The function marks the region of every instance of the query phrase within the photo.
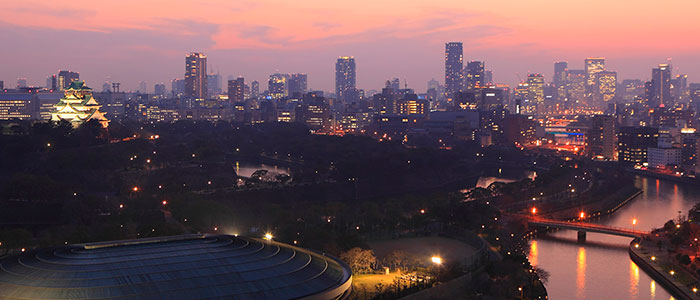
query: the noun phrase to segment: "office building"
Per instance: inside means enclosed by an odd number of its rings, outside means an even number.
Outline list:
[[[567,97],[566,92],[566,87],[568,67],[568,62],[563,61],[559,61],[554,63],[554,74],[552,83],[554,84],[556,91],[555,95],[557,101],[563,101]]]
[[[617,72],[607,71],[603,71],[596,73],[596,89],[595,87],[596,95],[596,100],[598,103],[599,107],[606,107],[609,102],[615,97],[617,88]]]
[[[228,81],[228,91],[227,89],[229,101],[233,103],[239,102],[243,102],[245,99],[245,83],[243,77],[239,77],[236,79]]]
[[[0,120],[29,120],[36,117],[37,103],[36,95],[34,93],[24,92],[8,92],[6,93],[0,93]]]
[[[79,77],[79,73],[66,70],[61,70],[58,74],[57,84],[58,90],[62,91],[69,87],[70,86],[72,82],[76,82],[80,80]]]
[[[475,89],[483,86],[484,72],[484,63],[480,61],[471,61],[467,63],[464,69],[465,85],[463,86],[467,89]]]
[[[616,156],[615,149],[616,144],[615,125],[615,118],[610,115],[597,115],[592,117],[591,126],[586,136],[587,140],[587,147],[586,151],[589,158],[601,160],[615,160]]]
[[[28,87],[27,80],[26,78],[18,78],[17,80],[17,84],[16,86],[18,89],[23,88],[24,88]]]
[[[667,64],[659,64],[658,68],[652,69],[652,79],[649,84],[647,92],[648,105],[653,108],[660,107],[673,107],[673,101],[671,91],[671,67]]]
[[[288,93],[290,97],[301,99],[303,95],[307,92],[307,74],[300,73],[296,74],[291,74],[289,78],[288,87]]]
[[[348,94],[352,94],[356,88],[356,66],[355,62],[354,57],[345,56],[338,58],[335,67],[335,90],[337,99],[343,102],[352,102],[353,99],[349,99]]]
[[[159,83],[154,85],[154,94],[157,96],[162,98],[163,97],[166,95],[166,88],[165,84],[161,83]]]
[[[658,146],[659,131],[658,128],[650,127],[621,127],[618,134],[618,160],[622,162],[640,165],[647,163],[647,152],[648,148]]]
[[[259,97],[260,93],[259,82],[257,81],[252,81],[251,84],[251,97],[255,98]]]
[[[538,115],[543,115],[546,111],[544,100],[544,79],[543,75],[534,73],[528,75],[527,82],[528,94],[527,98],[531,104],[535,106],[535,110]]]
[[[269,76],[268,85],[268,96],[272,99],[279,99],[283,98],[287,96],[288,81],[289,75],[287,74],[281,74],[277,73]]]
[[[445,56],[445,91],[447,99],[454,99],[454,95],[462,90],[464,82],[463,69],[463,44],[460,42],[452,42],[446,43]]]
[[[173,79],[171,83],[171,90],[173,97],[178,98],[183,96],[185,91],[185,80],[183,79]]]
[[[220,74],[216,73],[217,74],[208,74],[207,77],[207,94],[209,97],[213,97],[221,94],[222,93],[222,89],[221,78]]]
[[[201,99],[207,99],[207,56],[202,53],[197,53],[193,52],[186,56],[186,61],[184,83],[184,96],[188,98]]]
[[[590,57],[585,59],[585,63],[586,85],[586,91],[590,96],[595,92],[596,80],[596,74],[599,72],[605,71],[605,59],[601,57]]]
[[[572,103],[572,106],[577,107],[581,104],[584,104],[585,97],[586,91],[586,74],[585,70],[572,69],[567,72],[566,88],[566,92],[568,101]]]
[[[148,94],[148,92],[147,83],[145,81],[141,81],[139,84],[137,92],[141,94]]]

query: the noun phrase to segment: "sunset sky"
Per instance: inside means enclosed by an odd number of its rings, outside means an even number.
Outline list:
[[[375,0],[337,1],[319,0],[286,1],[270,0],[215,0],[197,1],[133,0],[78,0],[64,1],[11,0],[0,3],[0,34],[2,61],[0,76],[7,87],[14,87],[17,77],[26,77],[31,85],[44,85],[46,77],[60,69],[79,71],[88,84],[98,88],[107,79],[121,83],[124,89],[133,89],[144,79],[152,92],[153,83],[164,82],[170,90],[170,80],[184,76],[184,54],[199,50],[209,56],[209,71],[219,71],[225,80],[229,75],[244,75],[247,82],[258,80],[265,89],[269,73],[309,73],[309,89],[333,90],[335,58],[342,55],[356,56],[358,88],[379,89],[388,78],[399,77],[421,93],[425,90],[426,82],[432,78],[444,81],[444,42],[464,41],[465,60],[484,60],[498,82],[513,84],[530,72],[544,73],[550,81],[554,60],[568,60],[571,68],[581,68],[586,56],[606,56],[608,69],[618,71],[620,79],[634,78],[648,79],[654,66],[672,57],[675,70],[689,74],[690,82],[700,82],[700,23],[697,19],[700,4],[697,0],[641,1],[619,0],[558,1],[550,0],[478,0],[389,1]]]

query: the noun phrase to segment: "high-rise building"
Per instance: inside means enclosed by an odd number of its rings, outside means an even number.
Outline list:
[[[69,87],[73,81],[74,82],[79,81],[79,73],[66,70],[61,70],[58,74],[58,79],[57,86],[58,90],[62,91]]]
[[[607,71],[603,71],[596,73],[596,99],[598,103],[601,107],[606,107],[609,102],[614,98],[616,94],[617,84],[617,72]]]
[[[171,90],[174,98],[175,97],[180,97],[184,95],[185,87],[185,80],[183,79],[173,79],[171,83]]]
[[[658,68],[652,69],[652,79],[649,86],[650,89],[647,96],[649,106],[654,108],[657,107],[673,107],[673,101],[671,91],[671,69],[669,64],[659,64]]]
[[[608,160],[615,160],[615,144],[616,146],[615,137],[615,120],[613,116],[609,115],[595,115],[591,121],[591,127],[588,131],[587,136],[587,153],[589,158]]]
[[[222,91],[221,80],[221,78],[220,74],[216,73],[217,74],[208,74],[207,77],[207,95],[211,96],[220,95]]]
[[[672,96],[676,102],[681,103],[685,103],[688,99],[689,95],[688,90],[688,75],[684,74],[678,74],[675,78],[671,80],[671,92]]]
[[[268,96],[274,99],[280,99],[287,96],[288,83],[288,79],[289,75],[277,73],[270,75],[268,82]]]
[[[586,75],[585,70],[576,70],[572,69],[567,71],[566,92],[569,103],[570,101],[574,107],[579,103],[583,103],[585,97],[586,89]]]
[[[440,83],[436,80],[433,77],[432,79],[428,81],[427,86],[427,90],[433,89],[438,90],[440,87]]]
[[[297,74],[291,74],[288,84],[288,90],[289,96],[294,97],[300,99],[307,90],[307,74],[299,73]]]
[[[400,89],[400,79],[398,78],[393,78],[392,80],[388,81],[387,82],[386,87],[391,89],[396,92],[397,91]]]
[[[463,86],[467,89],[475,89],[479,87],[483,86],[484,68],[484,63],[480,61],[471,61],[467,63],[464,69],[465,85]]]
[[[528,94],[527,98],[531,104],[535,106],[536,113],[539,115],[543,115],[545,113],[544,96],[544,79],[543,75],[534,73],[528,75],[527,81],[528,89]]]
[[[618,134],[618,160],[621,162],[625,162],[640,165],[647,163],[647,149],[650,147],[657,147],[658,144],[659,132],[658,128],[650,127],[621,127]]]
[[[638,79],[624,79],[620,85],[618,91],[622,98],[625,103],[631,103],[635,101],[635,99],[640,98],[644,96],[644,82]]]
[[[559,61],[554,63],[554,74],[552,83],[553,83],[556,89],[556,96],[558,101],[563,101],[566,97],[566,87],[568,67],[568,62],[564,61]]]
[[[207,56],[202,53],[193,52],[186,56],[186,63],[184,84],[185,86],[184,96],[189,98],[204,99],[207,97]]]
[[[605,71],[605,59],[601,57],[590,57],[585,59],[586,86],[588,94],[592,94],[594,92],[596,73],[600,72]]]
[[[493,71],[491,70],[485,70],[483,75],[482,86],[494,85],[493,76]]]
[[[27,83],[27,79],[25,78],[18,78],[17,81],[17,88],[24,88],[28,87]]]
[[[57,90],[57,76],[54,74],[51,75],[47,77],[46,88],[49,90],[53,91]]]
[[[166,89],[165,84],[161,83],[159,83],[154,85],[154,94],[160,97],[161,97],[165,96],[166,92]]]
[[[147,87],[147,83],[145,81],[141,81],[139,84],[138,88],[138,92],[142,94],[147,94],[148,92]]]
[[[228,81],[228,93],[229,101],[234,103],[237,102],[243,102],[245,99],[244,91],[245,93],[245,85],[243,76],[236,79]]]
[[[450,42],[446,43],[445,58],[445,92],[448,99],[454,99],[454,94],[462,90],[463,82],[464,84],[463,65],[463,44],[460,42]]]
[[[345,99],[349,97],[348,93],[355,94],[354,91],[356,88],[356,66],[355,62],[354,57],[345,56],[338,58],[336,63],[335,70],[336,70],[335,77],[336,96],[338,100],[345,102],[351,102],[352,99]]]
[[[251,82],[251,97],[255,98],[259,97],[260,94],[259,83],[257,80]]]

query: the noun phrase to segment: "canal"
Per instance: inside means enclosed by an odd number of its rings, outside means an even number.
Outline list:
[[[546,270],[550,275],[546,286],[550,299],[558,300],[579,299],[675,299],[663,287],[652,279],[631,261],[627,248],[632,239],[593,233],[588,233],[586,244],[577,244],[577,232],[564,230],[542,235],[530,241],[529,258],[532,264]],[[642,194],[612,215],[600,218],[594,222],[611,226],[633,228],[632,220],[637,219],[636,229],[650,230],[655,227],[660,227],[669,219],[678,218],[678,210],[685,215],[690,208],[700,201],[700,188],[655,178],[637,176],[635,185],[643,190]]]

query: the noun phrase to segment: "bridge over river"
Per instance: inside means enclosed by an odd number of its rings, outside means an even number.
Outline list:
[[[620,236],[635,238],[641,238],[650,235],[650,232],[641,230],[610,226],[580,221],[564,221],[535,217],[528,217],[528,223],[534,226],[552,228],[573,230],[578,231],[578,237],[579,241],[585,241],[586,237],[586,232],[592,232]]]

